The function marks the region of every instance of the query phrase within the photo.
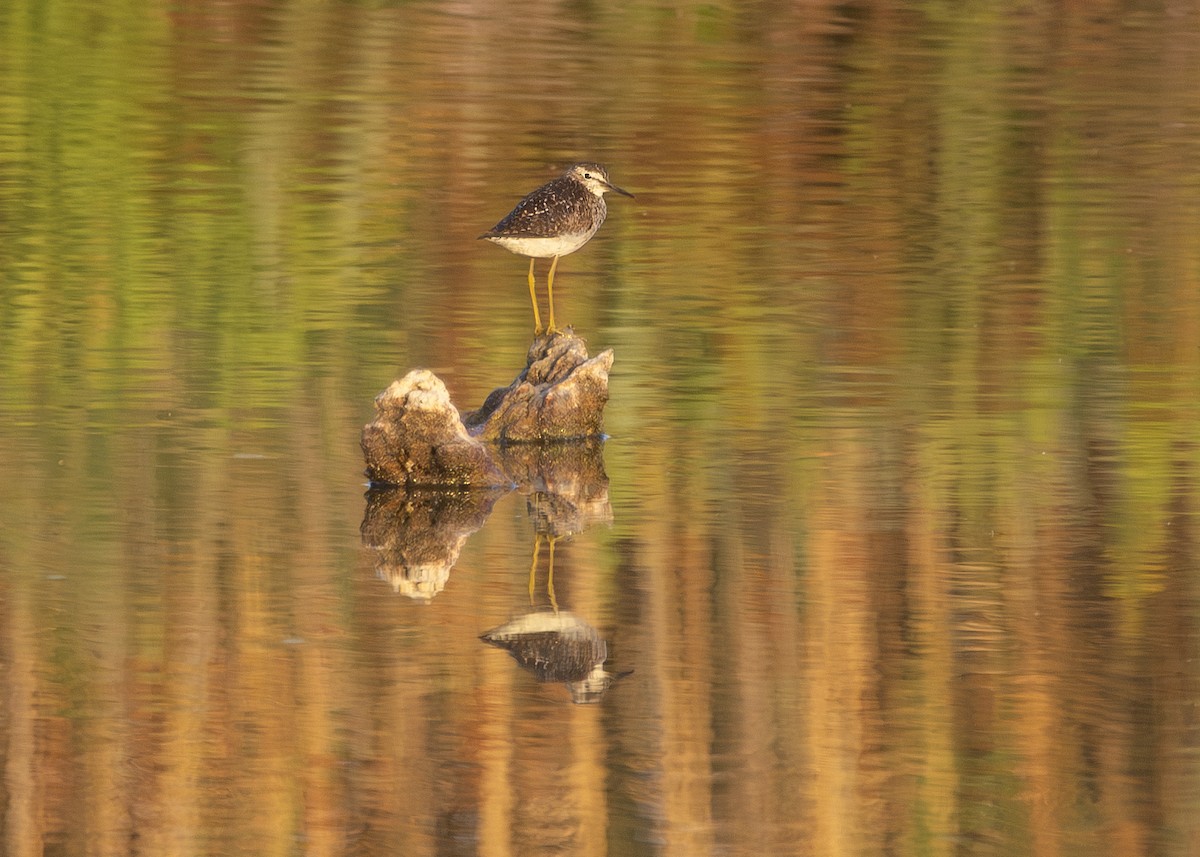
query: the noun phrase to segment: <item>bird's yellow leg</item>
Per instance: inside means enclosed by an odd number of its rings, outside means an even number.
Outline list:
[[[541,323],[536,294],[534,272],[534,265],[535,259],[531,256],[528,278],[529,287],[535,322],[535,335],[540,335],[543,329]],[[551,309],[551,324],[553,314]]]
[[[546,332],[549,334],[553,334],[557,332],[554,320],[553,291],[553,280],[559,256],[553,258],[548,277],[549,325]]]

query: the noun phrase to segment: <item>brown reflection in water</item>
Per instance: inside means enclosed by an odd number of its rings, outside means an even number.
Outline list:
[[[361,529],[363,543],[376,554],[376,575],[390,583],[395,592],[417,600],[428,601],[442,592],[468,538],[484,525],[496,501],[507,492],[502,490],[462,490],[408,489],[396,487],[369,491]]]
[[[530,570],[529,592],[532,605],[539,554],[543,541],[549,542],[549,594],[554,605],[552,569],[555,542],[597,525],[611,523],[612,513],[600,439],[575,442],[511,445],[497,450],[497,459],[512,488],[504,489],[373,488],[368,492],[361,532],[363,542],[376,555],[377,576],[390,582],[394,590],[416,600],[428,601],[442,592],[468,538],[485,524],[496,502],[511,491],[525,496],[533,526],[533,558]]]
[[[1111,559],[1112,519],[1087,486],[1108,465],[1065,454],[1048,464],[1036,446],[969,477],[946,463],[967,452],[949,426],[912,428],[871,421],[876,428],[825,431],[825,453],[800,465],[794,487],[762,483],[794,504],[761,509],[729,497],[725,515],[701,516],[682,498],[706,495],[704,469],[686,466],[690,453],[647,440],[645,470],[688,475],[684,484],[661,488],[680,501],[658,528],[646,524],[625,548],[632,594],[624,599],[615,641],[638,668],[632,693],[613,696],[624,810],[679,852],[715,850],[721,842],[757,853],[841,853],[862,849],[922,853],[927,846],[1003,852],[1053,853],[1067,842],[1086,842],[1102,853],[1186,853],[1196,831],[1197,775],[1184,748],[1195,731],[1197,619],[1195,462],[1191,449],[1174,459],[1170,523],[1152,558],[1160,580],[1136,605],[1105,593],[1107,578],[1131,573]],[[997,431],[997,440],[1016,441],[1020,421]],[[1131,609],[1143,618],[1132,628],[1125,616]]]
[[[549,6],[530,16],[449,14],[434,5],[221,4],[172,15],[125,6],[37,17],[5,4],[0,133],[4,145],[0,461],[10,493],[0,506],[1,834],[6,855],[236,853],[1003,854],[1192,855],[1200,845],[1197,410],[1199,359],[1196,10],[1185,6],[795,6],[714,4],[664,14],[593,4],[583,24]],[[450,361],[462,386],[490,389],[479,367],[527,321],[520,277],[503,298],[488,255],[466,249],[515,187],[583,147],[623,153],[640,205],[605,229],[562,283],[573,320],[618,347],[613,396],[615,544],[584,537],[559,546],[558,599],[599,626],[635,673],[597,706],[569,706],[559,687],[539,688],[475,638],[522,602],[527,539],[491,522],[475,535],[453,586],[419,612],[356,565],[360,410],[394,362]],[[251,447],[279,457],[254,465],[233,457]]]

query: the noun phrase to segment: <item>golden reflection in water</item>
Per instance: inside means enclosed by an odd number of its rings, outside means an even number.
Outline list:
[[[1200,342],[1196,10],[1185,7],[916,8],[864,5],[534,8],[522,16],[431,4],[56,7],[44,15],[17,1],[0,9],[0,471],[9,490],[0,508],[0,836],[5,854],[1005,854],[1192,855],[1200,846],[1197,456]],[[580,706],[477,638],[528,608],[528,569],[539,516],[514,495],[450,547],[453,564],[424,605],[395,594],[358,542],[364,507],[356,438],[377,390],[415,364],[446,373],[457,401],[479,402],[526,337],[524,281],[473,241],[518,189],[583,155],[618,164],[639,196],[563,272],[563,312],[617,358],[607,423],[613,528],[573,532],[556,545],[555,603],[598,630],[623,678],[597,705]]]

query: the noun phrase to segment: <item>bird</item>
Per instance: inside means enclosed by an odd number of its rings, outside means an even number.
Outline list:
[[[590,240],[605,220],[608,211],[603,195],[609,191],[634,199],[633,194],[610,183],[606,168],[594,162],[580,162],[571,165],[559,176],[528,194],[493,228],[479,236],[479,240],[488,240],[514,253],[530,257],[528,280],[535,321],[535,336],[543,333],[536,292],[534,265],[537,258],[552,258],[547,281],[549,320],[546,335],[558,333],[555,323],[553,299],[553,281],[559,257],[578,251]]]

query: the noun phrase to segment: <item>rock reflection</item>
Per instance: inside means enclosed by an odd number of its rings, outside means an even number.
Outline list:
[[[521,667],[533,674],[538,682],[560,682],[566,685],[575,704],[596,703],[621,675],[608,672],[603,668],[608,655],[606,642],[595,628],[568,612],[551,609],[529,612],[483,634],[479,638],[489,644],[508,651]]]
[[[375,551],[377,576],[390,582],[396,592],[427,602],[442,591],[467,539],[484,525],[498,499],[515,490],[527,495],[535,532],[534,569],[541,540],[555,541],[612,519],[600,440],[542,445],[519,445],[500,448],[497,459],[514,488],[475,490],[427,488],[372,488],[368,493],[361,533],[363,544]]]
[[[376,553],[376,573],[379,578],[388,581],[396,592],[417,600],[428,601],[442,591],[468,537],[481,528],[490,514],[495,502],[508,492],[501,490],[465,491],[393,488],[369,490],[361,532],[363,543]]]
[[[594,525],[612,523],[612,512],[608,494],[608,479],[604,469],[601,442],[595,438],[575,443],[544,445],[518,445],[501,448],[499,456],[500,464],[522,494],[527,495],[536,533],[559,538],[582,532]]]
[[[607,643],[595,628],[568,611],[560,610],[554,590],[554,555],[556,543],[599,524],[612,523],[612,512],[599,439],[571,443],[499,447],[496,458],[515,488],[482,490],[371,488],[361,529],[363,543],[377,553],[376,571],[379,578],[389,581],[396,592],[427,603],[444,589],[467,539],[485,524],[497,500],[515,489],[525,495],[534,533],[529,576],[530,606],[534,604],[538,566],[543,544],[548,549],[546,589],[550,607],[535,609],[481,635],[480,640],[507,651],[540,682],[564,683],[574,703],[598,702],[619,676],[606,671]]]

